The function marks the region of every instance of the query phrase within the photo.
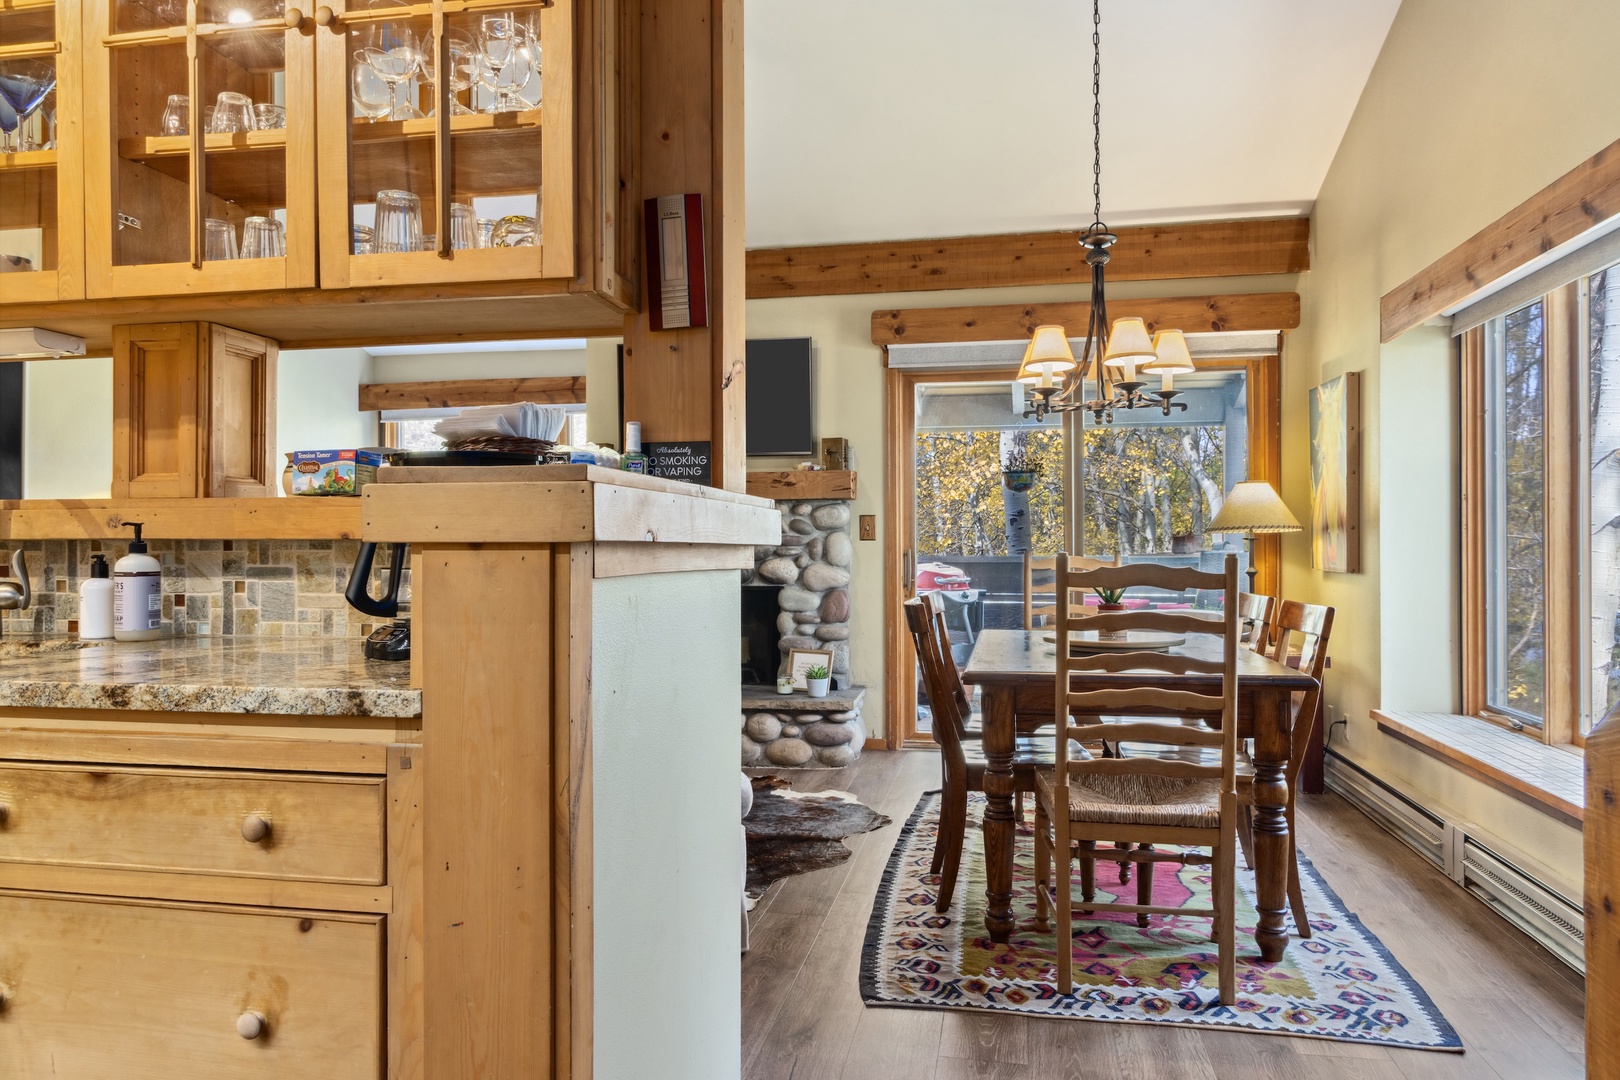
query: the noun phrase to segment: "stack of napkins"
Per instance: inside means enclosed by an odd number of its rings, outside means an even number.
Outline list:
[[[530,402],[519,402],[514,404],[469,408],[454,417],[448,417],[437,422],[434,429],[449,445],[480,438],[499,437],[512,437],[555,441],[561,434],[567,419],[566,410],[558,407],[543,407]]]

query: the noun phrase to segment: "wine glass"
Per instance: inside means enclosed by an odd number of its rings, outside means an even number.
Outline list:
[[[522,26],[511,12],[481,16],[480,35],[483,59],[477,73],[480,83],[494,94],[495,100],[489,112],[512,111],[515,107],[512,96],[526,84],[532,73],[527,57],[522,53],[523,35]]]
[[[471,88],[475,77],[475,70],[478,60],[478,50],[469,37],[459,34],[450,34],[448,38],[447,48],[449,59],[448,81],[451,92],[451,115],[470,115],[475,111],[463,104],[457,95]]]
[[[0,115],[0,130],[13,137],[15,146],[20,146],[20,128],[44,102],[56,85],[56,69],[55,64],[33,59],[15,59],[0,62],[0,101],[7,107]]]
[[[393,108],[392,88],[366,60],[362,50],[354,54],[354,62],[351,68],[351,97],[355,114],[374,122],[387,117]]]
[[[411,101],[398,101],[398,87],[417,73],[424,59],[416,36],[408,26],[390,25],[385,28],[376,45],[368,46],[360,51],[362,58],[389,86],[391,96],[397,102],[388,114],[390,120],[420,119],[425,115]]]

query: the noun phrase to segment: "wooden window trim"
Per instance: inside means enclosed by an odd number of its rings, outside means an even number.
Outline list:
[[[936,370],[888,368],[885,345],[884,454],[885,506],[888,527],[885,539],[885,723],[881,746],[898,750],[910,740],[913,745],[933,745],[913,731],[916,713],[915,657],[909,633],[905,632],[903,602],[913,596],[915,509],[911,494],[913,474],[909,449],[915,444],[915,391],[917,384],[1010,379],[1016,370],[1010,367]],[[1246,369],[1249,419],[1249,479],[1279,483],[1281,471],[1280,409],[1280,353],[1248,358],[1201,358],[1196,361],[1201,370]],[[1258,590],[1269,595],[1280,595],[1281,537],[1258,537],[1254,548]],[[1070,429],[1066,441],[1066,462],[1071,488],[1079,482],[1078,443]],[[1073,501],[1067,507],[1065,531],[1072,550],[1079,516]],[[1065,413],[1065,424],[1080,414]]]
[[[1578,379],[1584,339],[1580,285],[1576,281],[1544,296],[1544,451],[1544,579],[1545,583],[1544,652],[1558,661],[1545,664],[1543,724],[1518,728],[1488,707],[1488,634],[1486,599],[1490,576],[1487,556],[1485,386],[1485,333],[1491,322],[1460,334],[1459,459],[1461,696],[1462,713],[1502,725],[1548,745],[1585,746],[1579,723],[1583,708],[1585,668],[1581,663],[1582,512],[1579,428],[1583,391]]]

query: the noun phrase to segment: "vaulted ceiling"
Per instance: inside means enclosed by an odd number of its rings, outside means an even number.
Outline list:
[[[748,0],[745,17],[748,247],[917,238],[1082,227],[1091,221],[1091,4],[1085,0]],[[1308,213],[1399,5],[1399,0],[1102,0],[1103,214],[1110,225]]]

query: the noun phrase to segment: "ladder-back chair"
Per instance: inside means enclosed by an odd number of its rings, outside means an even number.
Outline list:
[[[1058,987],[1065,996],[1073,992],[1071,843],[1076,845],[1082,873],[1082,908],[1089,911],[1209,916],[1214,922],[1212,937],[1217,941],[1219,996],[1224,1005],[1235,1001],[1235,856],[1238,809],[1236,786],[1239,622],[1237,558],[1229,554],[1221,574],[1147,564],[1074,572],[1066,555],[1058,555],[1055,766],[1036,772],[1036,841],[1037,923],[1045,929],[1056,906]],[[1123,839],[1141,846],[1121,857],[1140,864],[1142,875],[1151,878],[1153,863],[1167,861],[1212,867],[1212,902],[1209,908],[1172,908],[1143,903],[1099,903],[1094,900],[1096,843]],[[1072,591],[1136,586],[1220,591],[1225,597],[1219,622],[1182,612],[1140,611],[1078,616],[1070,602]],[[1158,652],[1127,652],[1075,657],[1065,643],[1069,630],[1151,630],[1220,636],[1220,661]],[[1168,747],[1219,749],[1216,763],[1142,757],[1076,758],[1074,745],[1105,739]],[[1187,676],[1218,677],[1219,693],[1204,693],[1184,688]],[[1075,679],[1092,673],[1107,677],[1107,688],[1075,690]],[[1218,731],[1158,717],[1208,717],[1219,721]],[[1154,850],[1153,845],[1208,848],[1210,855]],[[1121,713],[1129,719],[1105,724],[1098,716]]]

